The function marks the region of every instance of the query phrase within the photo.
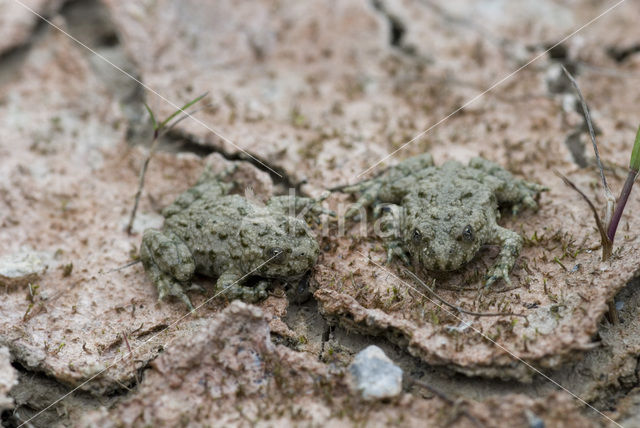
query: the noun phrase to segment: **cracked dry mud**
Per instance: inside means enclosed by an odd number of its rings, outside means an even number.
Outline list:
[[[0,286],[0,406],[3,426],[16,426],[46,409],[29,423],[36,426],[202,425],[225,422],[236,425],[400,425],[507,426],[606,426],[611,423],[530,369],[525,361],[624,426],[637,426],[640,343],[638,302],[639,198],[633,193],[622,221],[612,259],[601,263],[598,236],[589,208],[552,171],[562,171],[603,206],[591,149],[572,91],[558,72],[563,64],[576,73],[599,130],[600,148],[614,193],[621,187],[637,124],[640,33],[634,19],[640,11],[637,3],[626,2],[547,53],[543,52],[614,3],[583,1],[507,2],[354,0],[298,2],[244,1],[30,1],[28,5],[142,82],[147,90],[31,14],[13,0],[0,0],[0,257],[33,252],[48,264],[44,273]],[[478,154],[499,163],[517,176],[551,188],[540,197],[540,210],[512,217],[505,212],[499,224],[523,235],[526,244],[512,274],[513,289],[500,282],[480,295],[478,286],[498,251],[486,247],[466,268],[448,275],[422,275],[445,299],[472,311],[523,313],[527,318],[454,316],[430,302],[424,289],[403,274],[399,262],[385,267],[382,242],[358,224],[318,226],[321,256],[310,283],[314,298],[304,303],[288,302],[279,283],[270,298],[254,306],[217,297],[190,316],[177,301],[157,302],[157,293],[139,265],[113,272],[137,253],[142,229],[161,225],[160,210],[194,183],[206,163],[221,171],[235,162],[239,167],[232,178],[261,202],[292,187],[313,197],[333,186],[355,182],[405,158],[428,150],[438,165],[452,158],[464,162]],[[357,351],[376,343],[404,370],[407,378],[403,394],[392,402],[363,403],[349,389],[345,369]],[[206,108],[174,127],[151,162],[133,236],[124,231],[151,130],[142,102],[146,101],[160,117],[207,90]],[[462,404],[456,406],[408,383],[409,378],[426,382]],[[540,54],[539,59],[471,104],[466,102]],[[204,293],[189,292],[195,307],[213,296],[213,283],[203,278]],[[621,324],[611,325],[605,316],[609,299],[618,302]],[[324,204],[342,213],[351,199],[335,193]],[[426,133],[370,172],[367,168],[428,128]],[[48,409],[48,405],[76,386],[80,389]],[[463,320],[499,345],[464,327]],[[457,114],[429,129],[455,110]]]

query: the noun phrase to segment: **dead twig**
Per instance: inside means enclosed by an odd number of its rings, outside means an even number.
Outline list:
[[[563,65],[562,67],[563,71],[572,84],[577,94],[581,104],[584,115],[589,131],[597,163],[599,169],[606,200],[607,200],[607,208],[606,208],[604,224],[609,224],[612,216],[616,201],[615,197],[611,191],[607,183],[596,140],[595,133],[590,116],[587,104],[577,83],[573,76],[568,71]]]
[[[471,422],[471,423],[477,427],[485,427],[478,419],[465,409],[459,408],[460,402],[449,397],[445,393],[423,381],[410,377],[407,378],[409,386],[414,385],[427,390],[434,395],[450,406],[457,410],[458,414],[467,417]],[[455,421],[454,418],[450,423]]]
[[[524,314],[512,313],[501,313],[479,312],[474,312],[466,310],[462,308],[447,301],[441,297],[430,287],[415,274],[407,268],[404,268],[404,271],[411,276],[414,280],[420,284],[434,297],[441,303],[446,306],[458,312],[473,316],[482,317],[507,316],[515,316],[522,317],[526,319],[528,317]],[[434,282],[435,285],[435,279]]]
[[[119,271],[132,266],[136,264],[143,262],[141,261],[143,260],[139,259],[128,263],[122,266],[120,266],[116,268],[111,269],[101,274],[103,274],[104,275],[118,271]]]
[[[126,332],[122,332],[122,335],[125,343],[129,352],[129,356],[130,356],[133,369],[136,381],[136,385],[140,384],[139,383],[139,379],[137,371],[135,365],[135,360],[133,360],[133,353],[128,340]]]
[[[563,182],[577,192],[587,203],[592,212],[599,232],[601,237],[602,251],[602,260],[605,261],[611,256],[613,244],[609,239],[607,235],[607,232],[602,222],[595,206],[588,196],[583,192],[568,178],[558,171],[554,169],[554,173],[563,180]]]

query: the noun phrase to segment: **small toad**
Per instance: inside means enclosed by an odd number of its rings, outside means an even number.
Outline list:
[[[255,302],[267,297],[267,279],[277,279],[289,282],[299,281],[316,263],[319,253],[319,247],[302,215],[303,211],[315,216],[326,212],[315,199],[292,196],[274,196],[264,206],[238,195],[228,194],[233,185],[224,181],[224,176],[205,171],[195,186],[182,193],[162,214],[165,218],[162,230],[146,229],[143,235],[140,256],[147,274],[159,290],[159,300],[168,295],[178,297],[193,311],[193,307],[184,290],[192,286],[192,277],[196,273],[217,278],[216,293],[223,294],[230,299],[238,298],[250,302]],[[252,286],[248,284],[250,278],[259,278],[258,283]]]
[[[510,285],[509,274],[522,248],[523,240],[517,233],[499,226],[496,220],[500,218],[499,205],[510,205],[513,213],[517,214],[523,207],[537,209],[536,197],[541,191],[546,190],[543,186],[516,178],[500,166],[482,158],[473,158],[466,167],[457,161],[449,161],[437,167],[428,153],[408,159],[391,168],[384,175],[357,184],[337,189],[346,193],[360,193],[360,197],[345,215],[349,218],[355,216],[365,207],[374,205],[374,214],[377,218],[382,214],[381,223],[383,232],[387,232],[386,243],[389,262],[396,255],[417,269],[444,271],[457,270],[472,259],[484,244],[495,244],[501,247],[497,262],[488,272],[485,283],[487,287],[501,278]]]

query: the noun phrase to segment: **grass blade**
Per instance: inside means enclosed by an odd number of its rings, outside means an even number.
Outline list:
[[[610,222],[608,226],[607,235],[610,241],[613,242],[617,229],[620,220],[629,197],[634,183],[636,178],[638,174],[638,170],[630,169],[619,198],[617,205]]]
[[[193,100],[189,102],[179,109],[177,110],[160,124],[158,129],[162,129],[164,127],[174,118],[179,114],[182,113],[188,114],[184,111],[205,97],[208,93],[209,92],[206,92]]]
[[[635,142],[633,148],[629,166],[631,170],[638,171],[640,170],[640,128],[639,126],[636,136]]]
[[[157,131],[158,129],[158,125],[153,112],[146,102],[145,101],[144,105],[151,119],[154,131]]]

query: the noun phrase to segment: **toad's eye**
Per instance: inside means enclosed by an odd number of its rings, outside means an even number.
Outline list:
[[[462,238],[466,241],[470,242],[474,240],[474,233],[473,229],[471,225],[466,225],[463,230],[462,234]]]
[[[284,260],[285,256],[285,251],[281,248],[277,247],[273,247],[266,250],[265,255],[267,257],[267,261],[272,262],[280,262]]]
[[[419,229],[414,229],[412,236],[412,240],[416,243],[419,243],[422,239],[422,234]]]

